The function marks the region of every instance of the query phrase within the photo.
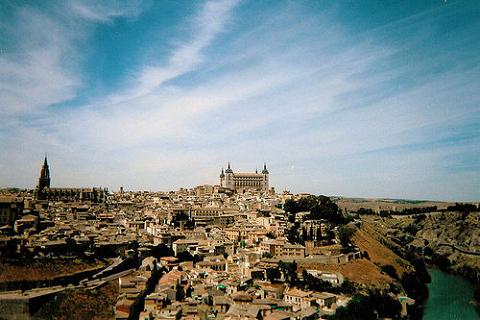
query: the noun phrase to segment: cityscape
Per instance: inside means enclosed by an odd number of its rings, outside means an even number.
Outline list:
[[[55,173],[44,158],[35,190],[3,189],[0,198],[0,246],[2,263],[0,302],[3,319],[219,319],[367,319],[379,315],[383,318],[417,318],[422,316],[423,300],[427,298],[426,284],[430,278],[423,261],[459,272],[477,272],[479,254],[479,204],[470,204],[382,199],[363,199],[333,198],[305,193],[293,194],[287,190],[278,193],[269,183],[270,173],[265,162],[261,172],[236,172],[230,162],[220,172],[217,184],[166,192],[128,191],[122,188],[113,192],[103,188],[54,187]],[[453,219],[459,226],[446,232],[432,232],[446,219]]]
[[[48,1],[3,0],[0,9],[0,320],[390,320],[480,320],[480,41],[480,2],[459,0],[398,1],[228,0],[168,1],[137,0],[121,1],[80,0]]]

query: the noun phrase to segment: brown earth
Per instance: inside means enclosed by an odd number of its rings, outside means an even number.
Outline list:
[[[32,317],[34,320],[47,319],[70,320],[80,320],[87,319],[100,320],[113,319],[114,315],[113,308],[119,294],[117,280],[113,280],[99,288],[90,290],[84,289],[75,289],[67,290],[57,295],[56,299],[44,304]]]
[[[381,288],[386,288],[391,283],[398,281],[381,272],[380,267],[386,265],[390,265],[394,267],[399,276],[412,268],[410,264],[381,243],[386,244],[389,240],[378,233],[368,224],[364,223],[355,233],[352,238],[352,242],[363,252],[367,251],[369,258],[358,259],[341,265],[327,264],[299,263],[299,267],[334,272],[339,272],[351,281],[361,284]]]
[[[352,198],[341,198],[335,201],[338,207],[349,212],[355,212],[362,208],[367,209],[371,209],[377,212],[384,210],[393,210],[400,211],[404,209],[411,208],[419,208],[437,206],[438,209],[446,209],[450,205],[455,204],[450,202],[434,201],[416,201],[402,200],[380,199]]]
[[[393,279],[386,275],[381,273],[378,267],[373,262],[366,259],[359,259],[348,263],[340,265],[328,264],[319,264],[299,263],[299,266],[303,268],[334,272],[340,272],[345,278],[356,283],[382,288],[388,287],[388,284],[394,282]]]
[[[71,274],[75,272],[105,266],[106,264],[100,261],[89,261],[75,260],[61,261],[55,260],[57,261],[36,261],[22,265],[0,262],[0,282],[28,280],[48,280],[52,279],[56,276]]]
[[[362,223],[362,225],[358,231],[353,235],[352,240],[355,245],[359,247],[362,252],[366,251],[371,261],[379,266],[390,265],[394,267],[398,275],[401,276],[405,271],[411,270],[411,266],[408,261],[405,260],[384,245],[393,245],[390,240],[386,238],[375,230],[373,227],[366,223]]]

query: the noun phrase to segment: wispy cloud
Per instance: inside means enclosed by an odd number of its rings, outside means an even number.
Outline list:
[[[142,12],[138,2],[132,2],[127,6],[116,3],[93,3],[71,1],[64,5],[54,5],[52,10],[44,10],[28,5],[13,10],[10,19],[2,22],[2,28],[10,41],[7,48],[2,50],[0,58],[0,68],[1,72],[0,81],[0,112],[5,116],[11,114],[29,114],[41,111],[47,107],[73,99],[83,84],[81,65],[82,57],[82,49],[80,45],[89,30],[90,22],[107,22],[119,17],[133,17]],[[79,21],[78,18],[92,20],[85,22]]]
[[[61,26],[50,17],[34,9],[25,8],[16,13],[13,24],[9,28],[14,33],[10,36],[16,39],[12,47],[16,48],[13,53],[8,51],[5,55],[0,56],[0,69],[2,70],[0,78],[0,112],[4,115],[19,113],[29,113],[34,112],[43,107],[62,102],[72,98],[80,84],[80,78],[75,75],[72,67],[69,62],[65,61],[65,57],[73,53],[69,37]]]
[[[144,5],[143,1],[133,0],[128,2],[118,1],[72,1],[68,2],[67,6],[72,15],[95,22],[110,22],[116,18],[135,18],[144,10]]]
[[[129,89],[127,94],[123,93],[112,98],[113,104],[128,100],[137,98],[150,93],[168,81],[192,71],[201,63],[204,61],[204,55],[202,51],[209,46],[216,36],[224,30],[234,8],[238,4],[239,0],[221,0],[219,1],[208,1],[201,7],[200,11],[196,14],[190,27],[191,33],[190,40],[184,43],[178,44],[168,58],[166,65],[161,65],[149,63],[142,67],[133,82],[133,88]]]
[[[65,107],[61,103],[70,100],[84,85],[78,48],[62,23],[49,16],[52,33],[32,37],[54,39],[40,42],[55,53],[38,59],[49,65],[38,70],[41,75],[46,69],[48,76],[29,77],[30,68],[40,64],[18,59],[18,55],[2,58],[9,63],[1,66],[11,76],[22,70],[22,78],[35,83],[38,91],[21,91],[17,80],[6,96],[14,106],[26,111],[43,111],[23,124],[21,118],[14,116],[0,136],[10,136],[7,142],[0,143],[6,150],[14,150],[16,143],[23,143],[24,154],[42,153],[42,149],[50,149],[58,160],[55,171],[65,184],[93,184],[102,181],[112,187],[123,185],[133,188],[166,189],[207,182],[215,184],[219,165],[230,159],[238,170],[249,170],[265,161],[271,163],[273,184],[280,188],[287,186],[297,191],[352,195],[473,199],[478,196],[478,169],[470,164],[480,149],[479,133],[472,129],[479,121],[478,60],[473,53],[460,50],[472,35],[473,24],[460,30],[457,38],[445,43],[439,40],[442,21],[449,19],[449,12],[442,9],[427,11],[359,33],[340,20],[336,7],[311,11],[302,3],[293,2],[268,6],[253,2],[225,1],[196,2],[192,12],[176,21],[175,29],[157,30],[163,34],[174,34],[163,43],[144,44],[147,49],[163,48],[129,69],[123,85],[72,107]],[[113,30],[116,17],[142,18],[138,10],[142,5],[121,8],[73,2],[68,12],[83,24],[107,23]],[[0,159],[2,166],[9,161],[24,165],[28,162],[20,156]],[[6,182],[33,181],[31,173],[26,173],[23,181],[3,173]],[[263,10],[247,11],[259,4]],[[65,65],[65,55],[74,57]],[[48,79],[52,85],[42,84]]]

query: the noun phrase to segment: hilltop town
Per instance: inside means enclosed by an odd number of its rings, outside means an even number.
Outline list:
[[[269,172],[265,163],[261,173],[235,173],[229,163],[226,170],[221,169],[219,185],[206,185],[166,192],[131,192],[120,189],[117,193],[100,188],[50,188],[50,173],[46,157],[35,190],[3,190],[0,199],[0,250],[1,254],[0,297],[1,318],[10,319],[179,319],[340,319],[399,318],[417,314],[415,302],[422,302],[415,283],[422,275],[422,267],[401,257],[389,240],[369,223],[364,222],[345,200],[307,194],[277,193],[269,184]]]

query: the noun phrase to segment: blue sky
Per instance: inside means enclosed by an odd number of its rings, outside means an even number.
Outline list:
[[[480,200],[480,4],[475,1],[176,1],[15,1],[3,0],[0,7],[0,186],[34,187],[46,151],[51,165],[52,184],[56,186],[104,186],[114,190],[120,187],[137,190],[168,190],[208,183],[218,183],[219,170],[230,160],[234,171],[251,171],[267,162],[276,190],[350,196],[458,200]]]

